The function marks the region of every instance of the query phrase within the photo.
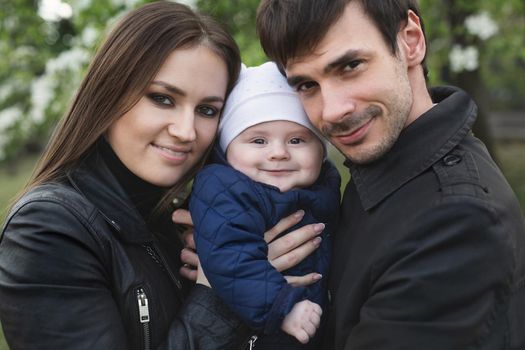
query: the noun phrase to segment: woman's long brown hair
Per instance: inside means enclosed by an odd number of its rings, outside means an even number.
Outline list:
[[[41,184],[58,181],[86,155],[113,122],[133,107],[139,100],[169,54],[175,49],[204,45],[221,57],[227,65],[229,78],[227,92],[231,91],[239,73],[240,65],[240,55],[239,50],[233,39],[225,29],[211,18],[197,13],[184,5],[166,1],[160,1],[145,5],[131,12],[121,20],[109,34],[95,55],[69,109],[57,126],[47,146],[22,194]],[[162,202],[165,202],[186,185],[204,161],[204,156],[200,163],[187,173],[169,192]]]

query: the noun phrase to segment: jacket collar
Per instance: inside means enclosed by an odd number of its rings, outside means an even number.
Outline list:
[[[477,115],[477,108],[475,104],[465,92],[459,89],[450,87],[431,88],[431,96],[436,105],[417,119],[402,131],[398,139],[390,151],[376,162],[365,165],[357,165],[348,160],[344,164],[350,169],[351,179],[355,184],[364,209],[370,210],[403,185],[423,172],[449,152],[469,133]]]
[[[92,203],[106,220],[115,230],[122,241],[133,243],[144,243],[153,241],[154,237],[150,233],[145,222],[136,209],[131,203],[127,195],[107,166],[103,158],[99,153],[95,146],[94,150],[85,158],[81,161],[79,165],[72,170],[67,172],[67,177],[74,188]]]

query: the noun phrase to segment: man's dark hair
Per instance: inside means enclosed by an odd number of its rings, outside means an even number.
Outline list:
[[[257,29],[262,47],[269,58],[277,63],[279,69],[283,72],[289,59],[307,54],[312,51],[323,38],[331,27],[342,15],[346,7],[351,0],[262,0],[257,13]],[[360,2],[364,11],[376,26],[391,49],[392,54],[397,54],[397,35],[401,26],[408,21],[408,10],[412,10],[419,17],[419,10],[415,0],[352,0]],[[424,60],[422,64],[426,78],[427,68]],[[420,17],[422,29],[424,33],[423,21]]]

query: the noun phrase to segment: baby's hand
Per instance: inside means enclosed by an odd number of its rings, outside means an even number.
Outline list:
[[[282,324],[281,329],[285,332],[295,337],[301,343],[305,344],[315,335],[316,331],[319,326],[322,313],[322,309],[319,305],[308,300],[303,300],[302,302],[296,303],[290,312],[285,318]]]

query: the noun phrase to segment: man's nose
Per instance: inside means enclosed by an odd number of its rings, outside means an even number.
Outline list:
[[[350,90],[345,88],[339,84],[336,86],[329,84],[322,90],[322,121],[329,123],[336,124],[340,122],[349,114],[353,113],[356,109],[356,105]]]

